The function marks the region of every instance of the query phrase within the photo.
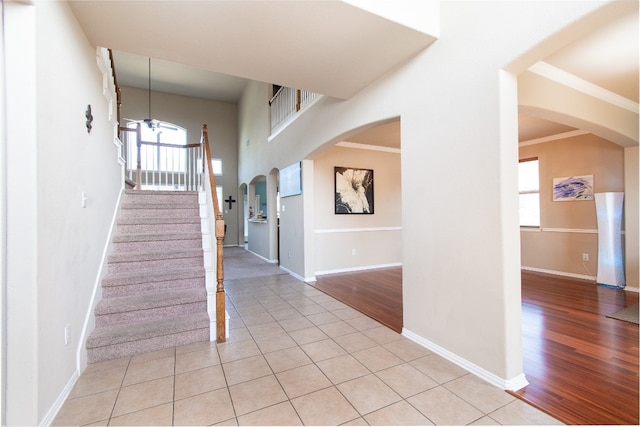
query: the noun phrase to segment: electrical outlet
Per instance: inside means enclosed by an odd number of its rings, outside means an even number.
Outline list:
[[[64,343],[66,347],[69,343],[70,339],[70,326],[69,324],[64,326]]]
[[[585,261],[589,261],[589,254],[587,253],[583,253],[582,256],[582,260]]]
[[[356,249],[352,249],[352,255],[356,255],[357,252]]]
[[[81,191],[81,204],[82,208],[86,208],[87,204],[87,193],[83,191],[82,193]]]

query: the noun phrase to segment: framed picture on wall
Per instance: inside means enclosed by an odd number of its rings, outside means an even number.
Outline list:
[[[368,169],[341,167],[334,167],[335,185],[335,214],[374,214],[374,184],[373,169]]]
[[[586,175],[582,176],[576,176],[557,178],[553,178],[553,201],[569,201],[590,200],[594,199],[593,191],[594,187],[594,179],[593,175]]]

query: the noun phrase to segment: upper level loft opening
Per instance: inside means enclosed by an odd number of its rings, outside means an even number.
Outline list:
[[[321,95],[314,92],[275,85],[272,86],[273,91],[273,95],[269,102],[271,121],[271,136],[292,121],[302,111],[313,103]]]

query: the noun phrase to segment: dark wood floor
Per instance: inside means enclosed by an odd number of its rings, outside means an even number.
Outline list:
[[[566,424],[639,425],[639,392],[638,325],[609,318],[606,315],[638,302],[638,294],[599,286],[584,281],[537,273],[522,272],[522,317],[524,370],[530,385],[513,394],[555,417]],[[311,284],[397,331],[402,330],[402,274],[401,267],[371,271],[320,276]]]
[[[522,272],[523,353],[525,373],[530,385],[517,392],[518,396],[553,415],[563,422],[573,424],[620,424],[639,425],[639,384],[638,325],[605,317],[607,315],[638,302],[638,293],[608,288],[583,281],[536,273]]]
[[[310,284],[339,300],[364,313],[395,331],[401,334],[403,323],[402,300],[402,268],[387,268],[351,273],[343,273],[318,276],[317,281]]]

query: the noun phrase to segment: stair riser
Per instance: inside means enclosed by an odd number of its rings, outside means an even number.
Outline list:
[[[179,316],[205,312],[207,308],[206,300],[197,302],[181,304],[171,306],[148,309],[131,311],[120,313],[115,313],[96,316],[96,327],[109,326],[126,323],[163,319],[172,316]]]
[[[179,198],[197,200],[198,193],[194,191],[144,191],[146,190],[138,191],[133,191],[129,190],[124,193],[126,198],[146,199],[163,199],[167,200],[176,199],[181,199]]]
[[[179,206],[181,207],[186,206],[198,207],[198,197],[160,196],[140,196],[134,197],[126,196],[122,201],[122,207],[134,207],[138,206],[141,207],[154,206],[156,207],[164,205],[168,207]]]
[[[189,258],[183,258],[167,259],[127,262],[110,262],[108,265],[108,270],[110,273],[114,273],[137,272],[147,270],[157,270],[177,268],[198,267],[202,267],[204,262],[202,257],[191,257]]]
[[[169,208],[155,209],[146,209],[142,208],[140,209],[122,209],[119,218],[124,219],[141,218],[139,219],[152,218],[199,218],[199,208],[181,208],[173,209]]]
[[[102,347],[90,348],[87,351],[87,357],[88,363],[96,363],[102,361],[131,356],[142,353],[155,351],[171,347],[185,345],[205,341],[209,341],[210,337],[209,327],[194,330],[136,341],[116,344]]]
[[[202,239],[192,239],[190,240],[161,240],[151,241],[129,242],[118,242],[113,244],[113,250],[119,252],[128,252],[156,250],[165,250],[169,251],[173,250],[190,249],[197,249],[202,247]]]
[[[142,233],[183,232],[187,233],[194,232],[201,232],[201,225],[199,221],[198,223],[172,223],[150,224],[120,224],[117,226],[118,232],[123,234],[132,233]]]
[[[198,288],[205,289],[205,280],[203,276],[202,278],[198,278],[175,280],[170,281],[137,283],[118,286],[104,286],[102,292],[103,298],[120,297],[125,296],[136,295],[144,293],[150,293],[161,292],[170,290],[193,289]]]

